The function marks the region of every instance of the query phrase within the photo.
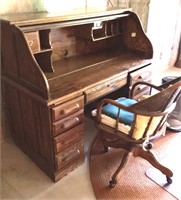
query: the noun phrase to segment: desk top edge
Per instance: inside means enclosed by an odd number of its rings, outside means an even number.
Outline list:
[[[59,22],[70,21],[81,19],[83,20],[89,18],[95,18],[103,16],[109,16],[114,15],[121,14],[127,11],[131,11],[133,9],[129,8],[124,8],[126,9],[109,9],[103,10],[97,11],[99,10],[92,11],[94,10],[90,11],[84,9],[78,11],[74,10],[73,12],[63,13],[50,13],[46,12],[30,13],[13,14],[1,15],[0,17],[1,19],[9,21],[10,24],[20,26],[20,27],[27,26],[42,24],[53,23]]]

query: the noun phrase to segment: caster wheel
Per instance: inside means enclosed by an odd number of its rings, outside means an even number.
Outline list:
[[[148,150],[152,149],[153,147],[153,143],[149,142],[150,143],[147,143],[145,148]]]
[[[110,148],[111,147],[104,147],[104,151],[105,153],[109,152]]]
[[[170,177],[166,177],[168,185],[169,184],[173,183],[172,182],[172,179]]]
[[[115,187],[116,183],[117,184],[116,180],[113,181],[112,179],[109,183],[109,185],[111,188]]]

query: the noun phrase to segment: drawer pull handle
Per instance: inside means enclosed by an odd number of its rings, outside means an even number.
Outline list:
[[[70,155],[62,159],[62,162],[66,162],[72,160],[76,155],[77,157],[80,153],[80,151],[81,150],[77,149],[73,152],[70,153],[72,154],[68,154]]]
[[[146,87],[142,85],[142,86],[137,87],[136,90],[141,90]]]
[[[73,126],[71,125],[76,125],[79,121],[80,123],[80,119],[77,117],[73,118],[71,121],[69,120],[61,125],[61,129],[63,129]]]
[[[29,41],[28,42],[29,46],[32,47],[33,45],[33,41],[31,40]]]
[[[146,77],[150,76],[150,72],[147,72],[143,74],[138,76],[138,79],[146,79]]]
[[[80,106],[77,102],[74,106],[72,106],[69,108],[61,110],[60,113],[61,115],[65,115],[71,113],[72,111],[76,111],[77,110],[81,107]]]
[[[70,137],[72,138],[67,139],[64,141],[62,141],[63,146],[64,145],[67,145],[74,141],[75,140],[79,138],[78,136],[80,135],[77,134],[75,134]]]

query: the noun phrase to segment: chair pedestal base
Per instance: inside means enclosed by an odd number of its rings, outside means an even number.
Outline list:
[[[161,171],[166,177],[167,183],[172,183],[172,181],[171,177],[173,176],[173,172],[171,170],[164,166],[160,163],[158,161],[152,151],[143,149],[143,148],[139,146],[140,147],[134,147],[133,152],[133,156],[136,157],[140,157],[146,160],[154,167]]]
[[[114,187],[115,186],[117,182],[116,183],[116,178],[119,173],[121,170],[122,169],[123,169],[127,162],[129,156],[129,152],[125,151],[124,155],[121,162],[119,166],[113,175],[111,181],[109,182],[109,186],[112,187]]]
[[[149,145],[150,148],[147,149],[142,146],[138,145],[136,145],[136,146],[130,143],[127,143],[126,145],[125,141],[119,140],[121,139],[116,139],[116,137],[112,138],[108,138],[102,135],[102,142],[104,146],[104,151],[105,153],[109,151],[110,147],[116,148],[120,148],[124,150],[124,154],[120,164],[112,176],[111,181],[110,179],[109,185],[110,187],[114,187],[117,183],[116,178],[119,173],[125,166],[128,160],[131,151],[134,157],[140,157],[148,161],[151,165],[159,170],[166,176],[166,180],[169,185],[170,183],[171,185],[172,181],[171,177],[173,176],[173,172],[171,170],[159,163],[154,154],[150,149],[152,148],[152,145]]]

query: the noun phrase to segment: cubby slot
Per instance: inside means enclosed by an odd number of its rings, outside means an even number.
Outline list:
[[[101,22],[101,26],[96,27],[98,26],[94,26],[93,25],[91,33],[92,39],[93,41],[105,38],[106,36],[106,22]],[[93,24],[95,25],[95,23]]]
[[[107,30],[106,32],[108,37],[109,37],[122,34],[123,32],[123,21],[121,18],[119,19],[107,21],[107,25],[106,30]]]
[[[42,53],[38,53],[34,55],[36,60],[40,67],[44,72],[53,72],[54,70],[52,63],[52,57],[51,59],[52,52],[51,50],[47,51],[49,50],[45,51],[40,52]]]
[[[107,28],[106,26],[107,33],[106,31],[107,35],[108,36],[112,36],[112,31],[113,33],[112,29],[113,31],[113,25],[112,21],[107,21]]]
[[[119,29],[119,20],[113,20],[112,23],[113,23],[113,27],[112,32],[113,30],[112,35],[115,35],[120,34]]]
[[[97,21],[93,23],[82,26],[78,26],[76,29],[76,36],[79,38],[95,41],[101,40],[104,39],[111,37],[113,37],[117,35],[123,34],[124,26],[122,17],[120,18],[104,21]]]
[[[39,31],[40,45],[41,50],[47,49],[51,49],[50,41],[49,37],[50,29],[46,29],[48,30],[41,30]]]
[[[41,30],[38,32],[39,50],[39,51],[34,52],[34,54],[35,58],[41,69],[45,72],[53,72],[54,70],[52,64],[52,49],[50,43],[49,32],[50,34],[50,29],[46,29],[48,30]]]

